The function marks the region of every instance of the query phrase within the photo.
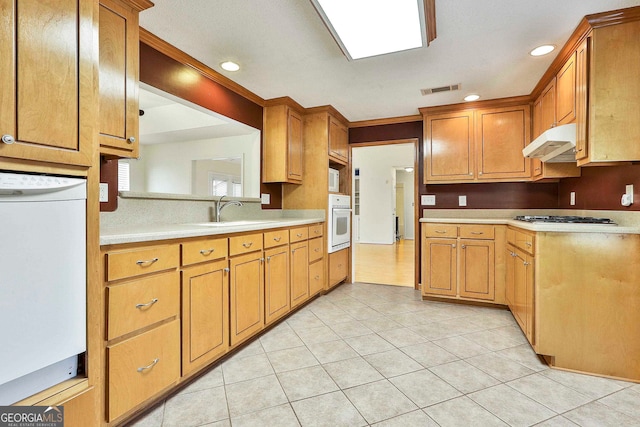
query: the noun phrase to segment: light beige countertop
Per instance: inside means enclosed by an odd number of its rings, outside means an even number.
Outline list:
[[[602,233],[625,234],[640,234],[640,226],[630,226],[606,224],[587,224],[565,223],[549,223],[539,222],[533,223],[506,218],[475,218],[429,217],[420,219],[420,223],[445,223],[468,224],[491,224],[508,225],[532,231],[541,232],[560,232],[583,233]]]
[[[107,245],[155,241],[160,240],[185,238],[257,231],[285,227],[291,227],[323,222],[323,218],[295,218],[265,219],[230,221],[224,221],[220,223],[161,224],[153,225],[128,225],[104,228],[100,232],[100,246]]]

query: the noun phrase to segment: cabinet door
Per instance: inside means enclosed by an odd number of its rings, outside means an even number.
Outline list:
[[[526,335],[527,327],[527,314],[526,310],[527,300],[527,255],[517,249],[513,252],[515,253],[514,270],[514,289],[512,314],[522,330]]]
[[[332,116],[329,116],[329,155],[332,159],[345,164],[348,162],[348,130],[345,126]]]
[[[495,245],[494,241],[460,239],[460,262],[459,295],[463,297],[493,301],[495,298]]]
[[[530,141],[530,105],[480,110],[476,111],[476,130],[477,176],[479,180],[514,178],[530,178],[530,160],[523,156],[522,151]]]
[[[533,107],[532,122],[533,134],[531,139],[533,140],[539,136],[543,132],[542,123],[542,95],[534,103]],[[531,159],[532,175],[533,179],[541,176],[543,172],[543,165],[540,159],[533,158],[535,159]]]
[[[576,111],[575,107],[576,101],[576,54],[574,53],[567,61],[559,72],[556,77],[556,115],[557,125],[561,125],[571,123],[576,119]]]
[[[319,260],[314,262],[309,265],[309,291],[310,297],[315,295],[320,292],[325,288],[325,280],[324,263],[323,258]]]
[[[100,129],[99,138],[102,153],[120,155],[126,157],[138,157],[138,120],[139,116],[138,99],[138,63],[139,59],[138,22],[138,13],[114,0],[100,0],[99,35],[100,53],[99,78],[100,109],[99,120]]]
[[[422,253],[422,264],[423,268],[422,277],[423,294],[427,295],[430,294],[452,296],[457,296],[457,256],[456,251],[457,241],[452,239],[425,238]]]
[[[289,268],[289,246],[286,245],[265,251],[265,324],[269,324],[290,311],[290,291]]]
[[[341,282],[347,278],[349,269],[349,249],[344,249],[339,251],[335,252],[329,254],[329,288]]]
[[[223,355],[227,351],[229,344],[229,282],[228,261],[224,260],[200,265],[195,267],[188,268],[182,271],[182,375],[187,374]]]
[[[230,344],[234,346],[250,337],[262,329],[264,325],[264,265],[263,252],[259,251],[245,255],[237,256],[230,259],[230,266],[231,270],[230,281]]]
[[[291,245],[291,306],[294,307],[307,300],[309,296],[309,260],[308,241],[301,242]]]
[[[301,182],[303,177],[303,153],[302,130],[302,119],[301,115],[290,109],[288,109],[288,144],[287,148],[288,154],[288,158],[287,177],[292,181],[297,181]]]
[[[5,157],[75,165],[90,166],[95,127],[96,101],[94,94],[94,47],[92,42],[94,22],[93,2],[72,0],[46,1],[25,1],[21,2],[2,0],[0,4],[0,98],[0,157]]]
[[[468,111],[453,113],[425,116],[424,159],[424,170],[425,184],[431,181],[445,181],[472,180],[474,176],[474,145],[473,122],[473,112]]]
[[[515,310],[515,303],[514,305],[515,297],[515,258],[516,256],[513,247],[509,245],[506,250],[506,254],[505,258],[506,262],[506,268],[505,291],[505,299],[508,306],[512,312]]]
[[[528,340],[531,345],[535,345],[535,292],[534,285],[535,287],[534,278],[535,273],[534,266],[534,258],[526,254],[524,266],[525,270],[524,276],[526,284],[525,307],[524,311],[526,320],[526,331],[525,333]]]
[[[555,76],[543,91],[541,95],[542,108],[541,109],[541,121],[539,129],[540,133],[541,133],[557,125],[556,114],[556,81]]]
[[[590,37],[587,37],[580,45],[576,52],[576,159],[581,160],[588,159],[589,154],[588,149],[588,130],[587,126],[588,106],[588,73]]]

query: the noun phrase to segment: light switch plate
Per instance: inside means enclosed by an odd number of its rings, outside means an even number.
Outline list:
[[[434,195],[422,195],[421,198],[421,205],[426,206],[432,206],[436,205],[436,196]]]
[[[108,194],[108,183],[100,183],[99,186],[99,202],[107,202],[109,201]]]
[[[459,198],[459,206],[467,206],[467,200],[466,195],[460,195]]]
[[[261,204],[265,204],[266,205],[270,204],[270,194],[266,193],[262,193],[261,196]]]
[[[573,206],[575,205],[576,201],[576,199],[575,192],[570,192],[570,205]]]

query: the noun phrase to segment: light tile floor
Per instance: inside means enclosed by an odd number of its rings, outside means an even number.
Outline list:
[[[422,301],[419,292],[408,288],[357,283],[344,285],[317,299],[162,403],[131,425],[138,427],[197,426],[481,426],[640,426],[640,385],[632,383],[550,369],[535,355],[509,312],[498,309]]]

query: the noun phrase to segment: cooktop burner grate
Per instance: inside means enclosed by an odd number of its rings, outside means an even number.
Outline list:
[[[605,224],[616,225],[615,222],[608,218],[587,217],[575,216],[557,216],[535,215],[526,215],[524,216],[517,216],[513,219],[517,220],[529,222],[563,223],[593,224]]]

